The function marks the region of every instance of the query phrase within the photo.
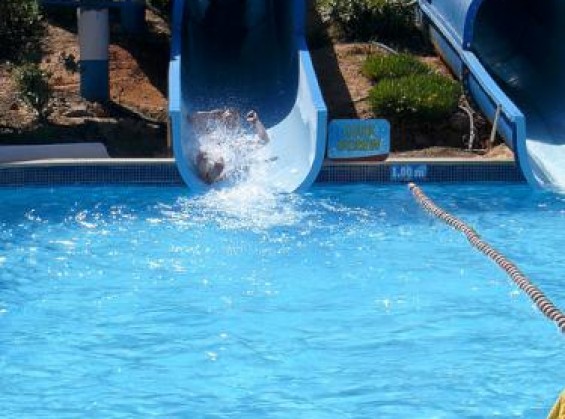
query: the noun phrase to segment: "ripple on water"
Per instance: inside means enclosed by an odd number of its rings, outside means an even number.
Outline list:
[[[148,416],[187,417],[413,417],[415,412],[422,417],[544,417],[565,380],[562,337],[493,265],[471,249],[465,239],[422,212],[404,187],[366,185],[318,186],[304,194],[278,194],[255,184],[243,184],[193,197],[183,188],[72,188],[1,191],[0,218],[3,239],[0,245],[0,408],[6,417]],[[559,303],[565,301],[559,278],[562,262],[554,244],[560,244],[560,235],[547,233],[563,228],[562,201],[532,196],[509,185],[464,190],[444,185],[430,188],[429,194],[468,220],[499,249],[508,249],[513,259]]]

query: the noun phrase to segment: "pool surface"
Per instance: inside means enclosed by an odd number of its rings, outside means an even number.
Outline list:
[[[483,418],[502,417],[545,418],[565,382],[565,338],[494,264],[471,247],[463,236],[428,215],[417,205],[406,185],[318,185],[305,194],[276,196],[259,189],[215,191],[203,196],[190,196],[185,188],[117,187],[0,188],[0,410],[3,417],[69,417],[306,418]],[[425,185],[424,192],[447,210],[472,225],[490,243],[518,265],[562,310],[565,306],[562,274],[565,270],[565,197],[534,191],[524,184]]]

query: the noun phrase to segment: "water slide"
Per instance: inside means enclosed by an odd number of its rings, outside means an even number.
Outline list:
[[[497,120],[497,129],[514,152],[521,170],[529,183],[552,189],[565,190],[565,68],[565,2],[557,0],[419,0],[419,6],[433,42],[478,105],[491,121]]]
[[[196,175],[194,154],[197,141],[197,133],[188,117],[196,112],[225,108],[236,108],[243,116],[250,109],[256,110],[270,137],[269,152],[273,157],[265,174],[266,182],[278,190],[286,192],[307,188],[315,179],[322,165],[326,146],[327,112],[313,68],[304,35],[306,8],[305,0],[175,0],[173,13],[171,59],[169,71],[169,98],[170,134],[178,168],[188,187],[199,192],[210,188]]]

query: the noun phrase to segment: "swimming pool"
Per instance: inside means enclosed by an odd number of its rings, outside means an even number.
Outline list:
[[[0,409],[5,417],[126,417],[130,416],[274,418],[545,417],[565,382],[563,336],[495,265],[471,248],[464,237],[429,216],[418,206],[405,186],[358,184],[337,186],[319,185],[304,194],[276,196],[261,190],[219,191],[193,198],[182,188],[118,187],[0,189],[0,270]],[[474,226],[483,237],[513,260],[561,308],[565,307],[565,291],[560,279],[565,263],[560,250],[565,248],[565,197],[541,193],[519,184],[426,185],[424,189],[437,203]]]

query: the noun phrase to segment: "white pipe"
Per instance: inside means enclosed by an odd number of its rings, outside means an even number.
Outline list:
[[[497,107],[494,120],[493,123],[489,141],[488,148],[490,149],[494,143],[496,135],[498,123],[500,115],[502,108],[501,104],[498,104]]]
[[[468,106],[462,106],[462,105],[458,108],[462,110],[468,115],[469,119],[469,137],[468,150],[472,150],[476,136],[476,132],[474,122],[474,118],[472,110],[467,107]]]

